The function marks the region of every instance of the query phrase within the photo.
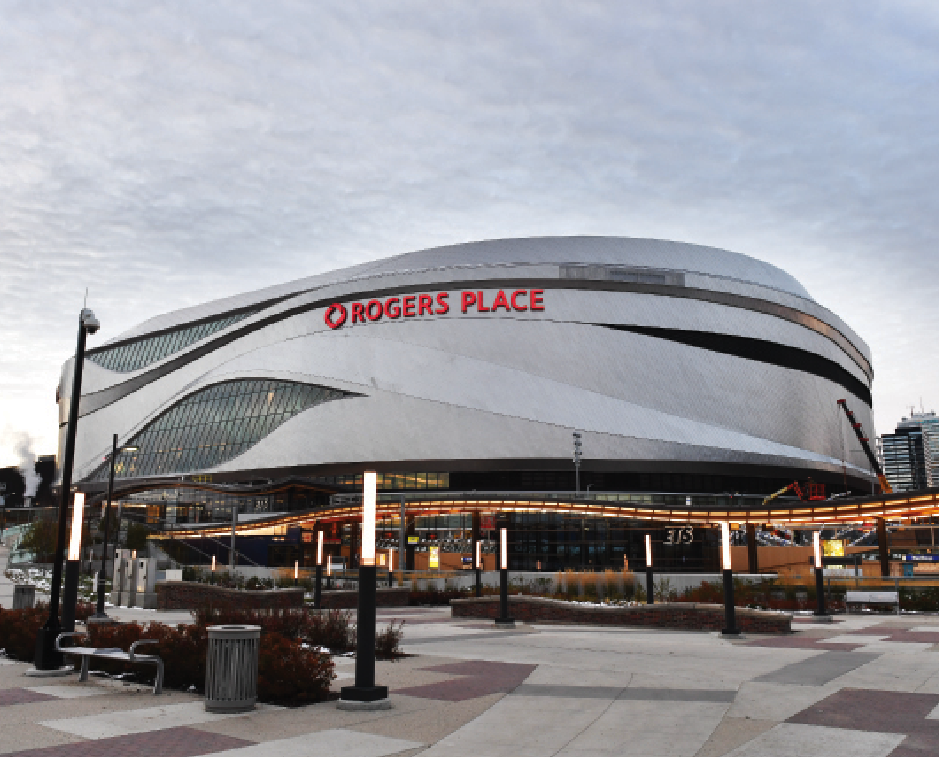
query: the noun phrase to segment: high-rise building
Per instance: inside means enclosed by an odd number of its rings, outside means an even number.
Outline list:
[[[903,417],[893,434],[884,434],[880,439],[880,447],[886,477],[895,491],[905,491],[916,490],[939,485],[939,416],[932,412],[911,413],[910,417]]]

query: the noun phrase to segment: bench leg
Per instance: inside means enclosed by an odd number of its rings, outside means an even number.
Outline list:
[[[153,692],[154,695],[160,695],[162,692],[163,678],[164,668],[162,660],[157,662],[157,669]]]
[[[79,682],[87,682],[89,676],[90,656],[88,655],[83,655],[82,657],[80,673]]]

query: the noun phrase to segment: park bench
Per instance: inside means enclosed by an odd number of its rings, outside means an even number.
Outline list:
[[[77,632],[60,633],[56,640],[56,650],[64,654],[77,656],[81,658],[81,669],[79,681],[84,682],[88,680],[90,658],[97,658],[101,659],[135,664],[139,663],[156,665],[157,670],[153,690],[153,695],[159,695],[162,691],[164,668],[162,659],[156,655],[141,655],[136,653],[136,649],[139,645],[159,643],[154,639],[141,639],[131,644],[129,651],[125,652],[119,648],[101,648],[74,646],[61,647],[62,638],[84,636],[88,634]]]
[[[883,604],[895,606],[897,614],[900,614],[899,597],[899,593],[895,591],[864,591],[848,590],[845,596],[846,608],[850,611],[851,605],[874,604]]]

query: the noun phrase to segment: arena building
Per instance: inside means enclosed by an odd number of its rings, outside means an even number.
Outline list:
[[[572,237],[493,240],[408,253],[158,316],[87,352],[77,435],[75,480],[92,492],[106,486],[112,434],[138,449],[116,460],[116,481],[138,501],[160,509],[152,521],[220,520],[237,505],[260,513],[309,510],[327,505],[335,494],[355,490],[363,469],[378,470],[380,490],[425,496],[428,492],[571,492],[575,487],[572,432],[583,435],[580,487],[592,497],[671,497],[682,504],[731,494],[760,498],[797,479],[870,493],[875,478],[860,459],[843,460],[842,397],[871,434],[871,362],[868,347],[837,315],[818,304],[792,276],[757,259],[715,248],[651,239]],[[65,364],[59,388],[60,438],[64,439],[73,366]],[[169,486],[181,480],[215,484],[213,494]],[[225,484],[267,491],[255,497],[248,488],[225,494]]]

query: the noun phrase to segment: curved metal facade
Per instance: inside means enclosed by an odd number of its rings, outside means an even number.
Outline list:
[[[721,474],[768,478],[841,476],[842,427],[837,400],[845,396],[865,428],[872,430],[870,400],[871,368],[868,348],[839,317],[822,307],[787,273],[752,258],[718,249],[655,240],[577,237],[487,241],[410,253],[161,316],[132,329],[87,356],[78,432],[75,479],[93,477],[116,431],[122,443],[141,436],[197,392],[235,381],[281,382],[333,392],[344,401],[316,402],[275,419],[262,435],[223,439],[225,425],[244,427],[230,418],[217,419],[212,444],[239,444],[233,456],[188,456],[180,471],[165,463],[156,475],[203,473],[236,479],[290,474],[329,475],[373,466],[381,470],[571,470],[571,431],[584,432],[584,470]],[[60,423],[67,413],[71,364],[65,364],[60,389]],[[865,464],[848,459],[848,474],[857,485],[870,480]],[[174,456],[161,448],[147,453],[171,461]],[[143,344],[159,344],[159,352],[142,352]],[[150,434],[151,444],[171,444]]]

